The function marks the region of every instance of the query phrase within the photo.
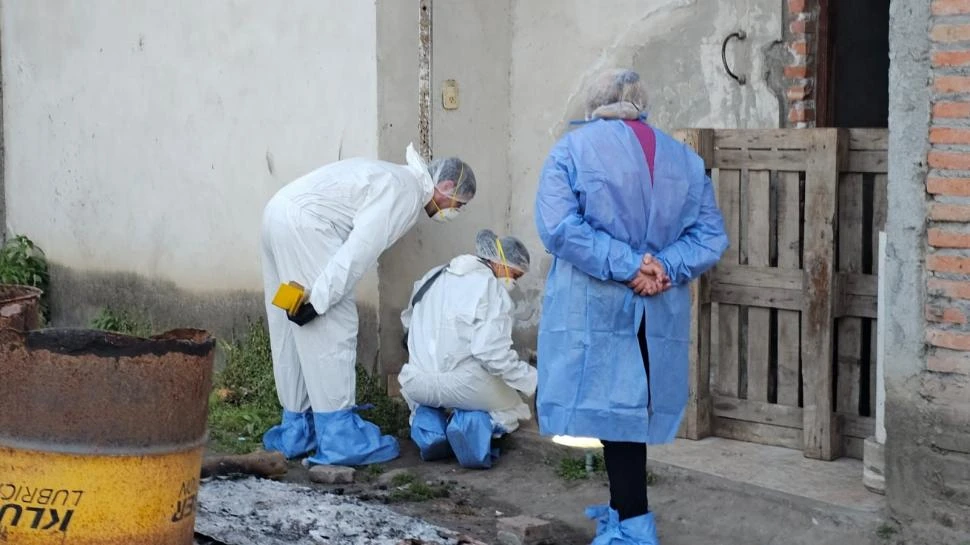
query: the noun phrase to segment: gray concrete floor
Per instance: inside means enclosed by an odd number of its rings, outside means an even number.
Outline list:
[[[862,463],[851,459],[823,462],[805,459],[800,451],[715,438],[700,441],[679,440],[671,445],[650,448],[648,467],[656,476],[656,483],[649,488],[651,509],[656,513],[662,544],[669,545],[805,545],[885,544],[894,543],[886,534],[885,497],[866,491],[862,484]],[[545,483],[541,471],[533,467],[531,472],[507,479],[488,478],[483,473],[467,476],[475,481],[470,486],[486,490],[523,508],[524,514],[541,515],[560,521],[584,538],[592,537],[592,524],[582,516],[582,506],[608,501],[608,488],[604,478],[576,483]],[[548,460],[579,453],[559,446],[527,429],[516,434],[515,448],[497,471],[516,474],[527,460]]]
[[[885,497],[868,491],[862,484],[863,465],[861,461],[847,458],[826,462],[806,459],[800,451],[718,438],[708,438],[700,441],[678,440],[673,444],[650,448],[648,452],[649,459],[654,462],[714,476],[780,493],[834,507],[878,513],[886,508]]]

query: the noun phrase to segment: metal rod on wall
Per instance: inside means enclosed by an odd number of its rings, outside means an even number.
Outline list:
[[[743,42],[747,37],[746,33],[743,31],[738,31],[727,36],[722,43],[721,55],[723,66],[728,75],[735,80],[741,85],[745,85],[747,82],[747,77],[743,74],[735,74],[731,69],[727,60],[726,52],[728,45],[733,38]]]
[[[424,158],[429,161],[432,159],[432,129],[431,125],[432,109],[431,99],[432,57],[433,46],[432,35],[432,0],[420,0],[419,5],[419,43],[418,56],[419,92],[418,117],[419,139],[419,151]]]

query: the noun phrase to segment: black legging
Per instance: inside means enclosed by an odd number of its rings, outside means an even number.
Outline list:
[[[610,506],[619,513],[619,518],[623,520],[643,515],[649,511],[647,493],[647,471],[646,467],[647,455],[647,446],[643,443],[602,441],[604,448],[604,459],[609,480],[611,497]],[[638,333],[638,339],[646,373],[649,382],[649,357],[646,341],[644,320]]]

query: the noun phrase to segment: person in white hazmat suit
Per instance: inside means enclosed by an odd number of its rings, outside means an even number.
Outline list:
[[[489,467],[497,453],[490,448],[491,437],[516,431],[520,421],[531,418],[531,411],[520,395],[533,396],[537,382],[537,370],[520,359],[512,347],[513,301],[509,294],[518,278],[528,272],[530,260],[526,247],[515,237],[498,238],[492,231],[484,230],[476,236],[477,255],[460,255],[444,266],[433,269],[415,284],[410,306],[401,315],[407,335],[409,362],[403,366],[399,376],[403,396],[411,409],[412,439],[418,444],[423,460],[447,457],[453,452],[463,467]]]
[[[308,464],[361,465],[385,462],[399,456],[398,444],[393,437],[382,435],[378,427],[358,416],[355,397],[358,319],[353,290],[364,273],[375,265],[381,253],[413,227],[422,213],[441,223],[454,218],[476,193],[476,179],[470,167],[458,158],[438,159],[428,166],[411,145],[407,148],[405,165],[361,158],[341,160],[311,172],[281,188],[265,207],[261,237],[265,299],[276,387],[283,410],[282,422],[265,433],[263,441],[267,450],[281,452],[289,458],[301,457],[315,450]],[[309,287],[309,298],[292,314],[271,304],[279,285],[293,281]]]

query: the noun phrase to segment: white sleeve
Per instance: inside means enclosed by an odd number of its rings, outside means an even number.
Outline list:
[[[403,329],[405,333],[409,332],[411,325],[412,320],[413,308],[409,303],[408,307],[401,313],[401,318]]]
[[[340,247],[312,285],[309,301],[318,313],[322,314],[354,290],[361,277],[376,264],[381,254],[414,225],[420,205],[418,196],[406,186],[404,181],[390,179],[383,183],[372,183],[368,189],[368,193],[353,222],[353,227],[347,239]]]
[[[510,386],[528,396],[535,394],[537,382],[537,372],[535,368],[520,360],[517,353],[512,349],[512,331],[513,319],[511,315],[512,305],[511,299],[495,281],[491,281],[478,305],[470,349],[472,354],[490,374],[500,378]]]

